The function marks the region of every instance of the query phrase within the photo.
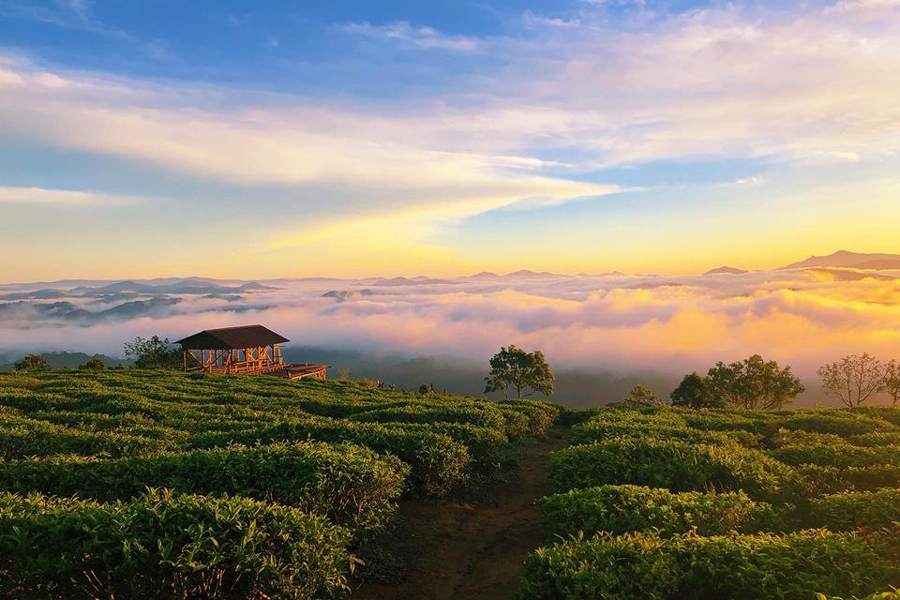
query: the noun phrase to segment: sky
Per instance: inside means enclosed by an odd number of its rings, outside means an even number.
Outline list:
[[[524,268],[562,272],[696,273],[721,264],[764,269],[842,248],[862,252],[900,252],[900,0],[714,2],[634,0],[503,0],[278,2],[57,0],[3,0],[0,8],[0,282],[85,278],[101,279],[197,275],[242,278],[325,276],[457,275]]]

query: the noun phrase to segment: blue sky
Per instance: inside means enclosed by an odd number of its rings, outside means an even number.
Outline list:
[[[456,274],[471,270],[532,268],[596,272],[612,269],[682,272],[731,261],[750,267],[773,266],[802,255],[849,247],[863,251],[899,251],[893,232],[900,223],[898,192],[900,3],[894,0],[840,0],[804,3],[579,1],[561,2],[119,2],[95,0],[9,1],[0,6],[0,210],[0,270],[5,280],[87,276],[160,276],[197,274],[225,276]]]

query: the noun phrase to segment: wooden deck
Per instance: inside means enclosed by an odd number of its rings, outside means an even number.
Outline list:
[[[269,374],[276,376],[292,379],[299,379],[308,377],[325,380],[327,377],[327,365],[306,363],[304,364],[292,364],[284,365],[278,370],[270,372]]]

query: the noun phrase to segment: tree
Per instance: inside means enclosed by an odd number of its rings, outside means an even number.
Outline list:
[[[105,364],[100,356],[94,356],[87,361],[83,364],[79,366],[79,369],[84,370],[102,370],[105,368]]]
[[[712,395],[709,384],[705,378],[695,372],[684,376],[679,386],[670,394],[670,399],[673,406],[678,406],[697,409],[704,408],[715,408],[722,407],[724,404],[721,400]]]
[[[503,348],[489,360],[491,371],[485,379],[486,384],[485,393],[500,391],[504,391],[504,397],[508,398],[510,387],[515,388],[517,398],[530,396],[537,392],[550,396],[553,392],[554,376],[541,351],[537,350],[530,353],[511,345],[507,348]],[[525,389],[532,390],[522,396]]]
[[[896,360],[892,360],[885,365],[884,380],[884,391],[888,394],[892,401],[892,406],[896,407],[900,397],[900,364]]]
[[[727,365],[720,362],[708,372],[706,379],[711,396],[727,404],[749,409],[778,409],[789,403],[805,389],[800,380],[793,375],[789,365],[782,370],[776,361],[766,361],[759,355],[754,355],[747,359]]]
[[[157,369],[177,369],[181,364],[180,352],[176,349],[169,349],[170,343],[168,338],[162,339],[155,335],[148,339],[137,337],[131,342],[124,342],[124,354],[135,359],[134,366],[138,368]]]
[[[627,403],[649,406],[660,406],[666,404],[665,400],[659,398],[650,390],[642,385],[636,385],[631,391],[628,397],[625,401]]]
[[[29,370],[43,370],[48,368],[45,358],[41,354],[28,353],[21,361],[16,362],[14,366],[16,371]]]
[[[859,355],[849,355],[834,363],[820,367],[818,373],[821,379],[824,392],[827,396],[840,399],[845,406],[852,407],[860,405],[885,388],[885,367],[880,361],[867,353]]]

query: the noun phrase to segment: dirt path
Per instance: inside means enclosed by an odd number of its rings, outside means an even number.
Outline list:
[[[368,583],[354,592],[351,600],[512,600],[517,592],[521,564],[526,556],[545,541],[540,513],[533,504],[535,499],[551,492],[548,480],[549,453],[563,447],[565,428],[553,427],[546,438],[524,449],[520,470],[510,483],[497,490],[495,500],[476,504],[409,502],[400,507],[400,516],[404,524],[402,533],[408,562],[404,580],[395,584]]]

